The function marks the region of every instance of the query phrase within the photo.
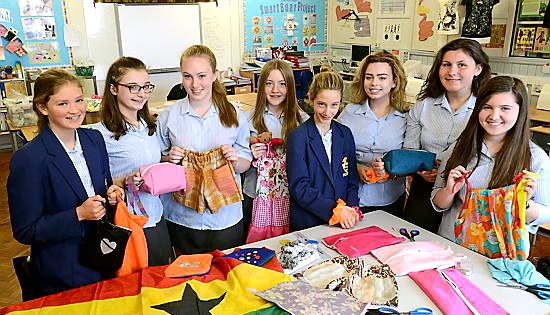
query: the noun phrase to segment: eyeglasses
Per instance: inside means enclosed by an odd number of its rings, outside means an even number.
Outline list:
[[[128,85],[120,83],[117,83],[117,85],[123,86],[128,88],[129,92],[132,94],[138,94],[141,89],[142,91],[142,88],[145,93],[150,93],[154,91],[155,85],[150,83],[146,84],[142,86],[136,84],[132,84]]]

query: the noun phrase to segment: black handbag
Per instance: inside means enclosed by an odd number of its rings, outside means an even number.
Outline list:
[[[418,171],[425,171],[433,169],[435,165],[436,154],[427,151],[421,150],[394,149],[385,154],[383,158],[385,169],[390,175],[404,176],[412,174]]]
[[[131,234],[131,230],[127,228],[119,226],[107,221],[105,218],[97,221],[92,227],[81,246],[80,257],[80,263],[85,266],[106,273],[113,273],[120,269],[122,265],[125,253],[127,243]]]

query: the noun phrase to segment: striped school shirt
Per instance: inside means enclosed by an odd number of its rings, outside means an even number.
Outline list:
[[[529,171],[539,174],[536,190],[533,196],[533,200],[539,204],[539,217],[528,226],[528,230],[532,233],[537,233],[538,225],[550,221],[550,159],[543,149],[530,141],[531,161],[531,166]],[[467,189],[465,184],[455,196],[451,206],[447,209],[442,209],[433,204],[433,198],[438,190],[446,187],[446,180],[441,176],[444,170],[448,160],[454,148],[454,144],[442,153],[442,161],[440,165],[437,178],[432,193],[432,204],[435,210],[439,212],[443,212],[443,216],[441,224],[439,228],[438,234],[453,241],[455,240],[454,231],[453,227],[464,201]],[[482,155],[479,164],[469,177],[469,181],[472,188],[483,188],[488,187],[490,179],[495,163],[495,159],[488,150],[487,146],[483,142],[482,147]],[[475,157],[466,167],[467,170],[472,170],[476,162]],[[528,232],[525,239],[526,247],[529,250]]]
[[[91,126],[94,129],[100,131],[104,139],[109,159],[110,172],[113,178],[124,178],[139,171],[140,167],[160,162],[161,152],[160,144],[156,135],[148,135],[149,130],[144,120],[140,120],[139,127],[135,127],[127,123],[128,132],[116,140],[103,123],[98,123]],[[163,207],[160,198],[143,191],[139,191],[139,197],[149,217],[144,227],[154,227],[161,219],[163,212]],[[142,215],[136,203],[133,207],[128,201],[127,204],[129,212],[135,214]]]
[[[187,96],[159,114],[157,122],[157,133],[161,146],[162,154],[168,155],[171,147],[175,146],[196,152],[205,152],[220,147],[225,144],[232,146],[236,149],[238,157],[251,161],[252,155],[249,146],[250,129],[245,114],[236,107],[239,126],[226,127],[222,125],[217,107],[211,106],[202,118],[190,106]],[[242,203],[238,202],[221,208],[218,213],[214,214],[207,209],[204,213],[199,213],[195,210],[180,204],[172,199],[170,194],[166,194],[160,197],[163,202],[165,218],[170,222],[194,229],[203,230],[220,230],[235,226],[242,218]],[[235,174],[237,185],[241,184],[240,174]]]
[[[472,95],[456,112],[453,112],[444,93],[439,98],[427,98],[421,101],[417,101],[415,105],[409,112],[407,116],[407,126],[403,148],[422,149],[436,154],[438,160],[442,151],[455,141],[464,129],[470,117],[476,102],[476,97]]]
[[[355,141],[357,161],[360,164],[370,167],[377,156],[381,157],[392,149],[401,149],[403,144],[407,121],[406,114],[395,110],[383,117],[378,118],[370,108],[368,98],[364,104],[348,104],[338,118],[338,121],[351,129]],[[359,186],[360,207],[371,206],[383,206],[391,204],[397,200],[405,191],[405,177],[400,177],[396,180],[391,179],[380,183],[368,184],[361,182]]]

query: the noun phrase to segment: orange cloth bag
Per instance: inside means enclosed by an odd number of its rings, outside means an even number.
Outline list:
[[[122,276],[130,274],[148,266],[148,253],[146,240],[143,228],[148,219],[148,216],[134,215],[136,214],[129,213],[126,203],[118,196],[117,197],[118,202],[114,222],[116,225],[128,228],[132,230],[130,237],[127,244],[122,266],[117,272],[117,276]]]

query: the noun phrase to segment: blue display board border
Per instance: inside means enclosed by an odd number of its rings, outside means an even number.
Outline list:
[[[319,52],[326,51],[327,29],[327,20],[326,16],[327,8],[327,2],[324,0],[265,0],[261,1],[253,0],[244,0],[244,52],[246,57],[255,57],[255,48],[266,47],[278,47],[286,45],[297,46],[299,50],[313,52]],[[294,17],[294,29],[292,30],[288,27],[291,23],[288,18],[291,13]],[[317,43],[317,45],[310,45],[311,41]]]
[[[2,0],[0,3],[0,9],[8,9],[11,13],[12,21],[8,22],[0,21],[0,24],[2,24],[8,28],[12,27],[18,31],[18,38],[20,38],[25,46],[31,43],[46,42],[58,42],[58,52],[60,57],[59,62],[45,63],[35,64],[30,62],[30,55],[28,54],[22,57],[17,56],[17,55],[6,50],[6,47],[9,42],[4,38],[0,38],[0,39],[4,48],[5,60],[0,60],[0,66],[14,66],[17,61],[20,61],[23,67],[28,68],[39,68],[57,66],[67,66],[71,65],[71,58],[69,50],[65,45],[64,33],[65,19],[65,13],[63,4],[63,0],[51,0],[53,7],[56,33],[56,39],[25,40],[20,12],[19,11],[19,0]]]

